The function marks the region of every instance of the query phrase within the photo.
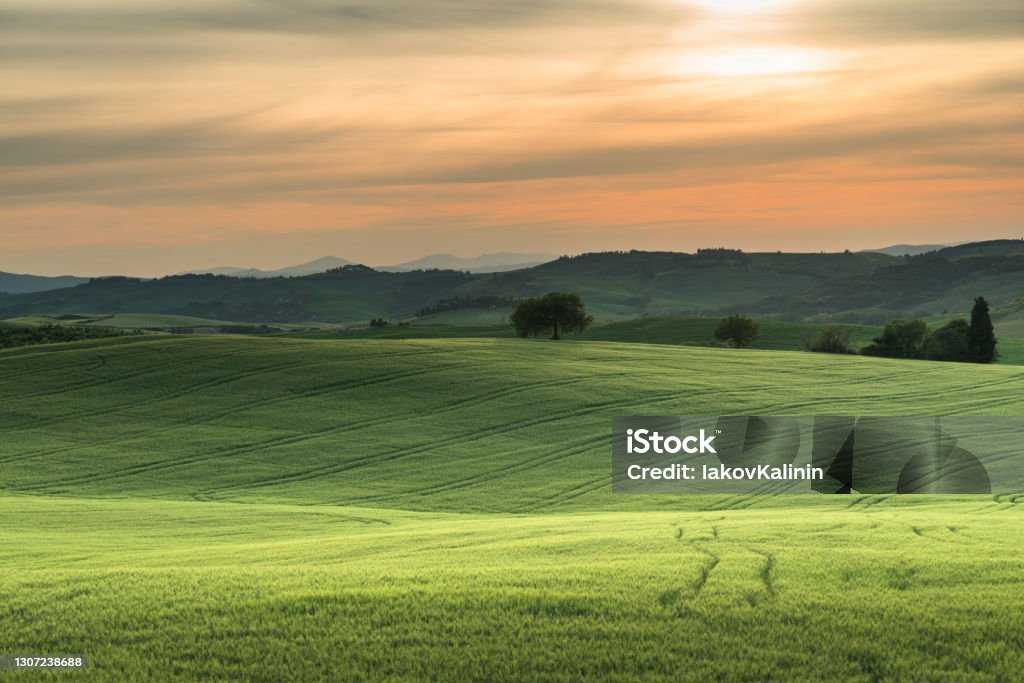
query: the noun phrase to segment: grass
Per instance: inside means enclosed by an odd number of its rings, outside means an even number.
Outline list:
[[[4,499],[0,591],[6,608],[0,636],[8,650],[88,653],[96,680],[382,680],[655,680],[1014,680],[1024,664],[1024,617],[1015,598],[1022,580],[1016,539],[1022,515],[1014,511],[992,513],[986,502],[821,510],[806,516],[787,509],[767,510],[509,516],[417,514],[350,508],[12,497]]]
[[[266,502],[327,503],[423,510],[482,512],[585,509],[638,502],[608,493],[608,422],[614,414],[947,414],[962,413],[1021,414],[1024,394],[1013,390],[1021,381],[1020,369],[765,351],[745,351],[630,344],[504,340],[321,341],[220,337],[147,339],[136,344],[69,346],[58,352],[5,350],[0,371],[0,401],[13,407],[0,415],[0,463],[5,469],[0,491]]]
[[[1021,496],[777,496],[622,496],[609,493],[609,419],[614,414],[1022,414],[1021,369],[778,352],[613,343],[473,339],[328,341],[238,337],[175,338],[155,335],[0,351],[0,519],[0,640],[6,653],[83,653],[92,658],[91,680],[404,680],[681,680],[1013,680],[1024,666],[1024,615],[1019,608]]]
[[[263,323],[244,323],[203,318],[191,316],[138,313],[89,313],[85,314],[69,314],[35,315],[0,320],[0,325],[31,326],[50,324],[56,324],[76,326],[97,326],[127,329],[137,329],[160,330],[177,327],[213,327],[246,325],[255,327]],[[310,322],[301,324],[283,323],[275,323],[270,326],[280,329],[299,331],[326,326],[321,323]]]
[[[576,340],[601,341],[697,346],[715,345],[712,332],[719,319],[693,316],[652,316],[595,324]],[[407,325],[392,325],[382,328],[339,328],[308,331],[285,332],[285,336],[307,339],[387,339],[402,340],[458,338],[515,338],[511,325],[475,322],[472,316],[466,316],[453,323],[440,323],[434,318]],[[795,323],[763,318],[760,322],[761,338],[753,344],[753,349],[786,350],[797,351],[804,349],[804,339],[815,336],[829,324]],[[997,326],[999,341],[999,363],[1024,366],[1024,339],[1014,338]],[[881,326],[841,324],[839,326],[849,331],[851,348],[860,349],[881,333]],[[948,321],[948,317],[929,319],[929,326],[934,329]]]

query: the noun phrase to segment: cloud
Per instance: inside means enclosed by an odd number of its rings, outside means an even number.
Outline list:
[[[1016,0],[823,0],[800,5],[787,19],[793,23],[795,37],[812,42],[857,44],[863,45],[878,41],[947,40],[972,40],[1002,38],[1019,40],[1024,30],[1024,3]]]
[[[558,22],[574,22],[589,24],[664,18],[670,10],[662,4],[635,0],[594,0],[584,3],[573,0],[363,0],[187,0],[171,3],[141,3],[135,0],[89,4],[87,8],[69,0],[44,5],[30,0],[16,0],[9,4],[4,17],[5,31],[110,34],[158,33],[187,31],[250,32],[317,34],[350,37],[359,32],[399,29],[410,31],[432,31],[459,28],[510,28]],[[680,17],[682,10],[672,7],[671,16]]]
[[[0,160],[7,169],[0,194],[9,202],[33,202],[49,194],[118,205],[149,202],[189,204],[222,201],[359,201],[366,191],[387,189],[400,197],[403,188],[447,185],[454,186],[633,176],[655,178],[674,174],[692,177],[696,183],[764,179],[763,167],[782,165],[797,169],[807,161],[846,158],[871,159],[884,157],[887,164],[965,166],[997,172],[1020,166],[1021,158],[1007,151],[1003,141],[1022,132],[1021,122],[1013,117],[983,120],[875,125],[847,122],[824,126],[768,130],[757,134],[727,134],[653,144],[585,145],[550,152],[541,148],[513,155],[496,151],[464,157],[460,164],[447,158],[441,166],[429,157],[410,157],[386,169],[370,169],[337,161],[346,140],[361,133],[347,130],[272,132],[241,132],[231,119],[199,121],[173,127],[127,132],[108,129],[0,136]]]

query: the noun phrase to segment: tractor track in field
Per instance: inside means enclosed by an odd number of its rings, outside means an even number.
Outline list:
[[[271,374],[300,367],[315,367],[323,365],[336,366],[338,361],[311,362],[305,359],[283,364],[258,368],[204,381],[192,386],[139,401],[131,401],[117,404],[99,409],[80,411],[42,418],[23,423],[10,429],[31,429],[63,421],[72,420],[109,413],[120,409],[148,405],[183,396],[195,391],[211,388],[265,374]],[[141,374],[150,374],[145,372],[131,375],[121,375],[104,384],[130,379]],[[360,360],[377,357],[381,354],[368,354],[364,356],[347,357],[343,360]],[[218,362],[234,354],[225,354],[214,359]],[[418,351],[388,357],[412,355],[419,355]],[[251,355],[259,355],[257,351]]]
[[[110,439],[90,442],[90,446],[114,444],[129,440],[150,437],[180,429],[208,423],[246,410],[304,398],[337,390],[339,385],[330,385],[293,393],[245,402],[217,412],[207,414],[201,419],[116,437]],[[301,363],[265,368],[214,380],[202,384],[201,388],[206,389],[239,380],[290,369],[294,367],[310,367],[311,363]],[[0,463],[7,463],[37,457],[42,457],[77,450],[80,446],[70,445],[52,449],[46,449],[0,458]],[[188,389],[174,392],[174,398],[179,398],[196,390],[196,385]],[[152,404],[168,400],[169,394],[164,394],[145,403]],[[91,412],[96,415],[115,413],[114,409],[107,408]],[[136,407],[140,403],[118,405],[117,408]],[[73,417],[83,417],[82,412]]]
[[[378,419],[337,425],[320,431],[282,437],[190,457],[146,463],[111,472],[100,473],[70,480],[51,481],[45,484],[18,487],[17,490],[35,490],[102,481],[200,463],[205,461],[309,441],[329,435],[394,421],[395,417],[389,415]],[[382,459],[389,460],[420,453],[440,445],[451,445],[467,440],[464,434],[454,438],[392,452],[383,456],[369,456],[352,461],[317,468],[313,471],[306,471],[231,488],[255,488],[317,477],[371,464]],[[506,431],[563,419],[565,414],[552,418],[548,416],[506,425],[474,434],[469,440],[475,440]],[[446,370],[451,368],[431,368],[424,370],[393,373],[392,377],[405,377]],[[458,399],[456,407],[481,400],[480,398]],[[577,412],[593,412],[605,408],[606,403]],[[378,376],[373,383],[386,381],[382,376]],[[511,389],[503,389],[493,393],[505,393]],[[487,365],[486,360],[472,365]],[[324,388],[319,388],[316,393],[325,393]]]
[[[553,385],[562,386],[586,382],[590,378],[579,378],[575,379],[560,379],[544,380],[514,387],[490,391],[470,397],[465,397],[444,405],[433,411],[432,415],[441,414],[462,408],[468,405],[475,405],[533,390],[540,387]],[[278,477],[266,479],[203,491],[198,493],[210,495],[232,490],[241,490],[278,484]],[[331,430],[347,431],[386,424],[400,418],[389,415],[377,419],[348,424]],[[430,446],[457,444],[463,437],[456,437],[442,441],[434,442]],[[370,457],[368,464],[377,461],[377,457]],[[379,496],[366,497],[366,499],[384,497],[384,493]],[[409,491],[396,495],[403,495],[415,492]],[[411,447],[424,450],[427,447]],[[608,438],[601,437],[596,441]],[[500,429],[495,433],[501,433]]]
[[[776,562],[773,554],[767,551],[758,549],[751,547],[747,547],[751,552],[764,558],[764,563],[759,572],[759,576],[762,582],[766,592],[771,598],[777,597],[777,590],[775,584],[775,570]]]
[[[106,364],[96,365],[83,371],[87,373],[95,373],[101,366],[108,369],[96,377],[91,377],[63,384],[58,387],[61,394],[83,388],[92,389],[103,387],[139,377],[150,376],[164,369],[171,368],[182,361],[177,358],[170,358],[165,362],[154,365],[144,364],[140,370],[125,372],[119,372]],[[202,362],[215,364],[223,361],[223,359],[248,353],[255,355],[257,351],[246,349],[235,349],[208,358],[204,358]],[[18,395],[18,399],[23,399],[54,394],[54,387],[47,388],[23,393]],[[161,347],[154,349],[162,358],[170,355],[166,347]],[[182,351],[183,349],[176,348],[172,351]]]
[[[611,487],[610,476],[603,476],[585,483],[576,488],[561,492],[557,494],[528,502],[515,508],[514,512],[532,513],[541,510],[549,509],[566,502],[601,489]]]
[[[689,550],[705,556],[706,560],[700,565],[697,576],[688,585],[689,601],[699,598],[714,570],[721,562],[720,556],[713,552],[707,547],[709,541],[700,538],[686,539],[684,528],[680,526],[676,528],[675,538],[677,542],[684,543]],[[684,597],[684,588],[674,588],[660,593],[657,600],[664,607],[670,607]],[[712,535],[717,540],[717,529]]]
[[[989,514],[994,512],[998,512],[1012,510],[1018,505],[1018,499],[1024,498],[1024,494],[1020,493],[1009,493],[1007,494],[995,494],[992,498],[992,502],[975,511],[974,514]]]
[[[23,423],[11,429],[22,430],[34,429],[62,422],[115,413],[119,410],[127,408],[137,408],[173,400],[187,396],[197,391],[202,391],[258,376],[271,374],[292,369],[296,367],[305,367],[310,364],[299,361],[271,368],[261,368],[212,379],[179,389],[138,401],[127,402],[95,409],[46,417]]]
[[[414,489],[394,494],[379,494],[368,496],[363,496],[335,501],[334,504],[359,505],[374,502],[436,494],[464,488],[484,483],[540,465],[547,465],[586,452],[600,444],[610,442],[610,435],[603,435],[588,440],[570,448],[564,448],[546,452],[526,460],[516,462],[500,468],[486,471],[480,474],[457,480],[450,480],[444,483],[420,489]]]
[[[109,439],[90,442],[90,446],[114,444],[129,440],[154,436],[176,430],[202,424],[207,424],[218,419],[251,409],[307,397],[305,391],[247,401],[213,413],[208,413],[201,419],[138,432]],[[322,364],[334,366],[335,362],[311,363],[307,361],[259,369],[209,381],[178,391],[173,392],[175,396],[164,394],[143,402],[123,404],[94,411],[83,411],[73,414],[60,416],[60,420],[75,419],[91,415],[115,414],[115,410],[142,405],[156,404],[171,398],[178,398],[194,391],[198,388],[206,389],[235,381],[298,367],[314,367]],[[33,457],[41,457],[76,450],[79,446],[71,445],[52,449],[44,449],[0,458],[0,463],[12,462]],[[370,357],[377,357],[375,355],[355,357],[351,360],[359,360]],[[319,391],[320,387],[307,390],[311,392]],[[33,423],[30,428],[40,426]]]
[[[24,359],[38,359],[40,364],[30,364],[15,371],[5,372],[0,371],[0,383],[18,379],[22,377],[37,374],[42,371],[50,371],[53,367],[52,362],[55,355],[80,353],[86,355],[93,351],[111,348],[107,346],[91,347],[62,347],[50,344],[1,349],[5,354],[0,357],[5,360],[10,359],[16,359],[20,361]],[[133,341],[125,346],[141,343],[144,344],[161,341],[163,339],[133,336]],[[86,369],[91,370],[98,368],[101,364],[94,364]],[[41,346],[44,350],[40,351],[26,352],[30,349],[39,349]],[[16,349],[25,353],[12,353]],[[4,365],[0,362],[0,370],[4,369]],[[159,353],[159,349],[155,351]]]
[[[315,432],[307,432],[274,438],[252,444],[247,444],[211,453],[199,454],[191,457],[145,463],[116,471],[76,478],[72,480],[54,480],[49,483],[18,487],[18,490],[34,490],[106,480],[200,462],[221,457],[234,456],[246,453],[284,445],[292,445],[324,436],[357,428],[370,421],[340,425]],[[451,369],[444,367],[431,368],[381,375],[362,382],[344,382],[295,393],[289,395],[289,399],[302,398],[329,393],[345,388],[356,388]],[[485,361],[461,365],[461,368],[486,365]],[[261,403],[275,402],[282,397],[278,397]],[[389,420],[394,418],[389,417],[375,421]]]
[[[863,512],[891,498],[892,494],[857,494],[857,498],[842,509],[858,512]]]
[[[428,452],[438,447],[449,446],[474,442],[489,437],[526,428],[559,422],[569,418],[584,416],[603,411],[612,406],[647,405],[659,402],[651,400],[654,395],[662,396],[664,400],[670,400],[678,396],[677,391],[663,391],[656,394],[648,394],[643,400],[625,404],[620,400],[612,400],[557,414],[525,419],[474,432],[415,446],[400,449],[381,454],[365,456],[339,463],[332,464],[270,478],[246,485],[244,489],[259,488],[308,480],[339,473],[383,462],[388,462]],[[285,446],[322,435],[321,433],[292,438]],[[191,460],[189,464],[193,461],[207,460],[217,456],[213,455]],[[250,448],[246,450],[259,450],[262,448]]]
[[[703,546],[691,541],[690,544],[695,550],[704,554],[709,558],[707,562],[701,566],[698,576],[692,585],[694,598],[699,597],[706,585],[713,571],[720,563],[720,557]]]

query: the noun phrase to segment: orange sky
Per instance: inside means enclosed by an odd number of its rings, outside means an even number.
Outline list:
[[[372,264],[395,263],[438,251],[468,255],[498,251],[569,253],[605,249],[691,249],[708,246],[817,251],[1024,235],[1024,97],[1024,5],[1018,0],[595,0],[101,0],[8,0],[0,18],[0,125],[0,270],[16,272],[149,275],[222,265],[277,267],[329,254]]]

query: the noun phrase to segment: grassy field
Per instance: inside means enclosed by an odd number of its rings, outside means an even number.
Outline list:
[[[577,339],[583,340],[697,346],[715,345],[712,332],[719,319],[693,316],[652,316],[595,324]],[[319,330],[288,332],[285,336],[308,339],[386,339],[397,340],[463,338],[515,338],[510,324],[474,321],[472,316],[466,316],[453,323],[440,323],[433,319],[406,325],[392,325],[382,328],[328,328]],[[754,349],[798,351],[804,349],[804,339],[816,336],[827,324],[797,323],[765,319],[759,321],[761,336],[753,345]],[[1024,339],[1012,338],[1013,328],[1003,332],[997,327],[999,338],[999,363],[1024,366]],[[844,324],[840,327],[849,331],[851,347],[859,350],[881,332],[881,326]],[[948,317],[930,319],[929,324],[934,329],[948,322]]]
[[[476,339],[328,341],[237,337],[172,338],[156,335],[0,351],[0,599],[3,652],[88,654],[94,679],[401,680],[577,680],[586,674],[603,680],[1014,680],[1024,666],[1019,495],[966,497],[887,496],[621,496],[609,492],[609,419],[615,414],[1023,414],[1022,369],[805,354],[612,343]]]
[[[256,327],[262,323],[244,323],[203,318],[191,316],[135,313],[93,313],[89,314],[35,315],[0,320],[0,325],[14,325],[18,326],[56,324],[78,326],[97,326],[130,329],[160,330],[177,327],[214,327],[246,325]],[[275,323],[271,327],[294,331],[314,329],[328,326],[321,323],[310,322],[301,324],[283,323]]]

